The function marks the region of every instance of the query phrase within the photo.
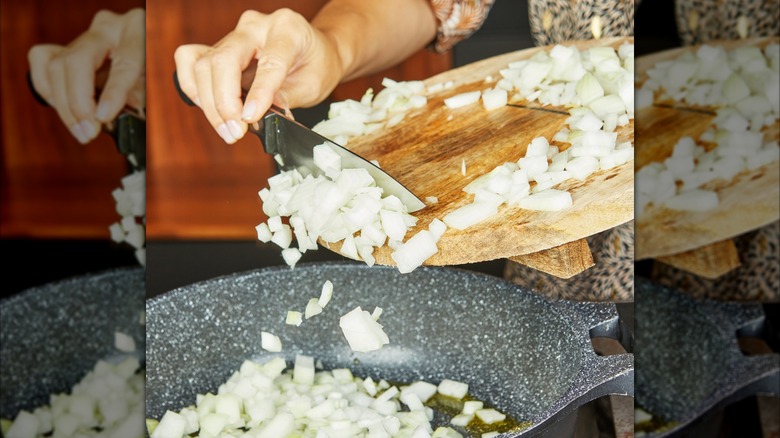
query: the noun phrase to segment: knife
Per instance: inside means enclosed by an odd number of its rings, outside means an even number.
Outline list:
[[[402,201],[410,213],[421,209],[426,206],[420,199],[398,181],[374,164],[303,125],[286,117],[280,108],[272,106],[255,126],[249,125],[248,130],[259,137],[266,153],[282,158],[276,161],[281,172],[296,169],[304,176],[310,174],[314,177],[325,173],[314,164],[313,153],[314,147],[327,142],[334,151],[340,155],[342,168],[363,168],[374,178],[378,187],[382,188],[385,195],[394,195]],[[174,72],[174,84],[181,99],[189,106],[196,106],[181,90],[176,72]]]

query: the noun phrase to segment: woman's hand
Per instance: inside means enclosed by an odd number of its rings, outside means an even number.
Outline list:
[[[60,118],[77,140],[85,145],[99,134],[101,125],[114,119],[126,104],[142,110],[145,105],[145,87],[144,83],[145,63],[145,13],[143,9],[134,9],[120,15],[109,11],[101,11],[96,14],[88,30],[66,46],[48,44],[33,46],[28,54],[32,82],[35,89],[57,112]],[[95,101],[96,74],[106,60],[110,60],[110,69],[98,102]]]
[[[174,54],[180,87],[185,94],[203,110],[208,120],[223,140],[231,145],[247,132],[247,124],[257,122],[273,104],[286,109],[293,107],[310,106],[324,100],[342,79],[343,69],[335,43],[327,35],[315,28],[300,15],[288,9],[280,9],[269,15],[249,10],[242,14],[235,29],[214,46],[196,45],[181,45]],[[246,99],[242,103],[242,75],[250,84]]]
[[[309,24],[304,17],[288,9],[278,10],[271,14],[248,11],[243,13],[235,29],[214,46],[186,45],[178,48],[174,56],[181,90],[203,110],[209,122],[227,143],[233,143],[245,135],[248,123],[257,122],[273,103],[285,109],[312,106],[324,100],[340,82],[385,69],[402,61],[434,39],[436,30],[436,22],[429,0],[368,1],[364,0],[329,0]],[[242,103],[242,81],[248,92]]]

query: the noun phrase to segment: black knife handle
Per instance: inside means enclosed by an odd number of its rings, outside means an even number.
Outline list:
[[[186,105],[191,106],[197,106],[182,90],[178,79],[178,75],[175,70],[173,74],[173,79],[174,85],[178,94],[180,98]],[[275,113],[284,117],[287,117],[284,110],[275,105],[271,105],[271,106],[265,115],[267,115],[270,113]],[[246,92],[242,92],[242,97],[246,98]]]
[[[27,71],[26,78],[28,88],[36,101],[41,105],[45,107],[49,107],[48,102],[38,93],[33,84],[31,76],[31,72]]]
[[[189,106],[197,106],[182,90],[178,79],[178,75],[176,71],[174,71],[173,76],[173,81],[177,92],[182,101]]]

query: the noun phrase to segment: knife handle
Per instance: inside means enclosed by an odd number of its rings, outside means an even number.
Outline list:
[[[175,70],[173,74],[173,79],[174,85],[178,94],[180,98],[186,105],[191,106],[197,106],[182,90],[178,79],[178,75]],[[285,111],[277,106],[272,104],[271,106],[264,116],[265,117],[270,113],[274,113],[279,115],[283,117],[290,118],[285,115]],[[242,98],[246,98],[246,93],[242,91]]]
[[[186,105],[191,106],[197,106],[183,91],[180,86],[178,78],[178,74],[175,70],[173,74],[173,79],[174,85],[178,94],[180,98]]]
[[[31,76],[31,72],[27,71],[26,78],[28,88],[36,101],[41,105],[45,107],[49,107],[48,102],[38,93],[33,84]]]

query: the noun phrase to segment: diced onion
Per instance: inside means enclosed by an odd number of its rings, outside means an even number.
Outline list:
[[[301,312],[295,311],[288,311],[286,317],[285,323],[289,325],[300,326],[303,320],[303,316]]]
[[[320,297],[318,301],[318,305],[323,308],[329,303],[332,297],[333,293],[333,285],[330,280],[326,280],[322,287],[321,293]]]
[[[506,90],[500,88],[496,88],[485,92],[482,95],[482,99],[484,108],[489,111],[495,109],[503,107],[507,104],[508,95]]]
[[[124,333],[117,331],[115,334],[115,346],[119,351],[128,352],[132,352],[136,350],[136,343],[132,337]]]
[[[519,203],[520,208],[531,210],[546,211],[557,211],[565,209],[572,205],[572,201],[571,194],[565,191],[553,189],[547,189],[540,192],[532,194],[529,196],[520,200]]]
[[[304,314],[305,319],[308,319],[323,312],[322,309],[317,298],[312,298],[307,304]]]
[[[282,346],[281,341],[278,336],[272,334],[267,332],[261,332],[261,344],[262,348],[270,352],[279,352],[282,350]]]
[[[475,103],[480,99],[481,93],[480,91],[475,91],[473,92],[468,92],[456,95],[451,97],[444,100],[444,104],[450,109],[454,109],[458,108]]]
[[[389,339],[385,333],[382,326],[372,318],[371,314],[363,310],[358,306],[350,312],[341,317],[339,325],[352,350],[358,352],[366,352],[378,350],[384,345],[389,343]]]
[[[480,420],[486,424],[493,424],[498,422],[505,421],[506,415],[499,412],[494,409],[479,409],[475,414]]]
[[[440,394],[458,399],[462,399],[468,392],[468,384],[448,379],[444,379],[438,386],[437,390]]]

